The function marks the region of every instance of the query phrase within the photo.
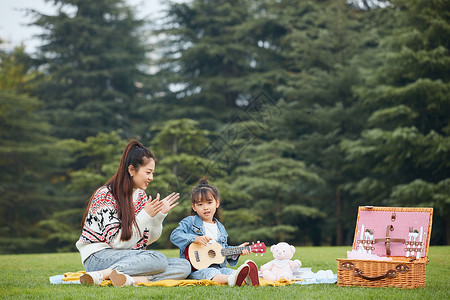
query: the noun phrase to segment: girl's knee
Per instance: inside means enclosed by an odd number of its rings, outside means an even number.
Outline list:
[[[189,278],[198,280],[202,279],[206,279],[211,280],[217,275],[222,273],[217,269],[212,267],[204,269],[195,271],[190,274]]]

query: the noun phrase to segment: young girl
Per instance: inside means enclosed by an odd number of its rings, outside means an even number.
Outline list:
[[[86,208],[82,222],[82,233],[76,245],[81,255],[82,262],[87,272],[80,279],[81,284],[88,284],[99,285],[103,280],[110,279],[114,286],[127,286],[165,279],[184,279],[190,274],[191,267],[188,261],[178,258],[167,258],[161,253],[151,250],[145,250],[147,246],[159,238],[162,231],[162,221],[170,210],[178,204],[179,194],[172,193],[161,201],[159,193],[154,200],[147,197],[145,190],[153,178],[153,174],[155,170],[155,158],[151,151],[136,141],[131,141],[124,151],[117,172],[105,185],[101,187],[92,195]]]
[[[227,241],[227,233],[224,226],[219,221],[219,214],[220,198],[218,189],[214,186],[209,185],[208,181],[203,177],[192,191],[192,215],[185,218],[180,222],[178,227],[173,231],[170,237],[170,241],[175,245],[180,248],[180,258],[185,258],[185,249],[192,243],[196,243],[205,246],[209,243],[216,242],[220,244],[223,248],[228,248]],[[231,286],[241,286],[245,280],[246,283],[255,286],[259,285],[258,269],[254,261],[248,260],[235,271],[227,267],[227,262],[232,266],[236,265],[240,255],[236,255],[228,258],[221,264],[214,264],[207,268],[194,271],[190,274],[189,278],[194,279],[209,279],[221,284],[226,283]],[[243,250],[242,255],[250,254],[248,250]],[[243,247],[249,244],[245,242],[238,247]]]

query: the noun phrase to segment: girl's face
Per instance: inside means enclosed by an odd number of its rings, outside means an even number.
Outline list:
[[[214,223],[213,219],[216,212],[220,204],[214,197],[210,196],[209,195],[208,199],[192,204],[192,208],[203,221],[209,223]]]
[[[130,165],[128,169],[129,173],[132,178],[133,186],[134,189],[138,188],[144,190],[146,189],[151,180],[153,180],[153,176],[155,169],[155,161],[152,159],[148,159],[147,163],[143,165],[136,171],[134,167]]]

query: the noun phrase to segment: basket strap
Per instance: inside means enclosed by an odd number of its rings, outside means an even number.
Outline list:
[[[405,239],[391,238],[390,237],[390,231],[394,231],[394,227],[392,225],[388,225],[386,231],[386,237],[384,238],[379,238],[374,240],[375,243],[383,242],[385,243],[386,251],[386,255],[391,255],[390,244],[391,242],[404,243],[405,243]]]

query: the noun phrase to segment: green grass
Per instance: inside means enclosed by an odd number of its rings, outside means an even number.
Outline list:
[[[0,299],[36,298],[49,299],[146,299],[150,298],[157,299],[222,299],[301,299],[387,299],[392,297],[402,299],[450,299],[450,246],[430,247],[427,274],[426,287],[415,289],[374,288],[348,287],[339,287],[334,284],[310,285],[292,285],[281,287],[254,287],[202,286],[180,287],[136,287],[124,288],[72,285],[50,285],[48,277],[70,271],[83,270],[78,253],[15,255],[0,255]],[[344,258],[349,247],[298,247],[294,258],[300,259],[305,267],[312,267],[313,271],[330,269],[336,274],[336,258]],[[273,259],[270,253],[264,256],[251,257],[259,266]],[[161,250],[169,257],[177,257],[177,250]]]

